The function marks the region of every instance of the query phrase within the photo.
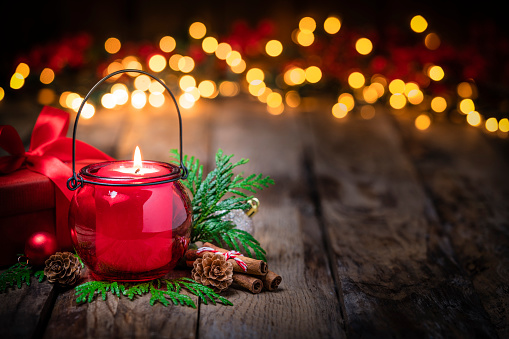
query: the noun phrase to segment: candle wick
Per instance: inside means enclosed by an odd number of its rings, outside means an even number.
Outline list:
[[[140,168],[137,168],[135,172],[136,175],[139,171],[140,173]]]

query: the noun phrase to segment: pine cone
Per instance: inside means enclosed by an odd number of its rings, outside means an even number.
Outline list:
[[[81,264],[78,258],[69,252],[58,252],[49,257],[45,262],[44,274],[45,274],[49,282],[53,283],[57,283],[64,286],[70,286],[75,285],[81,274]]]
[[[212,288],[217,293],[226,290],[231,284],[233,280],[233,267],[231,263],[227,261],[223,255],[219,253],[205,253],[202,258],[196,259],[193,265],[192,278],[199,283]]]

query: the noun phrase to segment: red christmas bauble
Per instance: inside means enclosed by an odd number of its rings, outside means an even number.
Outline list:
[[[56,238],[53,234],[46,232],[38,232],[31,235],[27,241],[25,245],[25,254],[29,259],[29,264],[33,266],[39,266],[44,265],[45,260],[57,251],[57,243]]]

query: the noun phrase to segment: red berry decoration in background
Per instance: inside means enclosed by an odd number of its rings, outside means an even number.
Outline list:
[[[29,259],[29,264],[33,266],[40,266],[44,265],[45,260],[55,253],[57,249],[57,243],[56,238],[53,234],[46,232],[38,232],[31,235],[27,241],[25,245],[25,254]]]

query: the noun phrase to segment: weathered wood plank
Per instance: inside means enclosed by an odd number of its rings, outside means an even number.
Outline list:
[[[428,130],[421,132],[412,127],[411,122],[400,120],[410,154],[434,202],[440,217],[446,226],[445,231],[451,242],[459,263],[471,279],[484,307],[497,331],[500,338],[509,338],[509,207],[509,183],[507,179],[509,168],[506,157],[489,143],[479,130],[465,125],[461,126],[444,123],[433,124]]]
[[[46,322],[49,317],[55,296],[55,291],[54,286],[46,281],[40,283],[32,277],[30,286],[23,285],[20,290],[16,287],[8,289],[5,293],[0,294],[0,338],[31,338],[35,336],[39,336],[42,332]]]
[[[195,338],[197,317],[197,310],[190,307],[170,304],[167,308],[158,303],[153,306],[149,305],[150,295],[138,296],[131,300],[124,296],[120,298],[109,294],[105,301],[99,296],[91,303],[77,304],[74,289],[70,289],[60,294],[57,299],[48,325],[44,334],[44,338],[123,338],[131,337],[136,338]],[[198,301],[195,296],[191,296],[196,305]]]
[[[322,237],[309,196],[308,188],[303,170],[302,148],[299,125],[292,114],[276,117],[269,115],[261,104],[240,98],[225,101],[213,108],[213,153],[220,147],[228,154],[236,154],[235,159],[248,158],[252,161],[242,169],[246,174],[261,173],[275,178],[276,185],[257,195],[261,201],[260,212],[254,216],[255,236],[267,251],[269,268],[282,276],[283,280],[278,290],[254,295],[244,291],[230,289],[226,296],[234,303],[234,307],[216,307],[202,304],[200,311],[199,338],[320,338],[331,337],[340,338],[345,336],[341,326],[340,310],[322,241]]]
[[[482,336],[495,337],[496,333],[469,279],[455,261],[454,253],[435,212],[434,207],[426,195],[412,164],[406,155],[398,131],[383,109],[378,108],[375,119],[367,121],[350,116],[342,120],[336,120],[329,114],[309,114],[309,122],[314,132],[315,145],[314,152],[316,179],[321,197],[322,214],[331,238],[332,248],[337,258],[338,277],[341,284],[346,315],[347,333],[354,337],[461,337]]]

